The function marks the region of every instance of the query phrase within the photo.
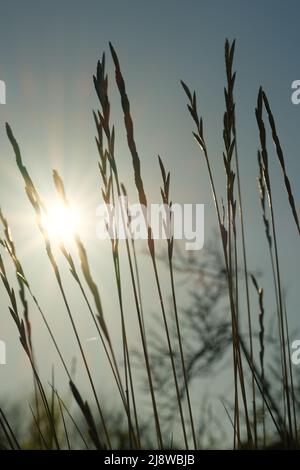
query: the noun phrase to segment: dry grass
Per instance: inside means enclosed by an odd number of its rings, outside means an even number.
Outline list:
[[[289,347],[288,317],[284,303],[282,275],[279,260],[279,244],[275,222],[276,210],[273,203],[265,120],[266,113],[277,157],[284,179],[283,191],[287,194],[296,229],[300,233],[297,211],[282,149],[270,105],[265,92],[259,89],[256,110],[256,116],[259,134],[258,167],[259,193],[263,222],[270,259],[276,304],[281,366],[279,379],[282,403],[278,405],[270,387],[271,380],[265,367],[265,311],[263,299],[264,292],[254,274],[249,272],[247,256],[247,237],[252,235],[246,231],[242,199],[243,183],[240,179],[234,94],[235,74],[233,67],[235,43],[225,42],[226,87],[223,125],[225,188],[217,188],[208,144],[205,137],[203,119],[199,116],[196,95],[184,82],[181,82],[188,101],[187,106],[195,128],[193,135],[204,157],[215,206],[225,275],[228,300],[227,319],[231,327],[232,367],[233,387],[232,410],[225,409],[233,428],[233,448],[251,448],[266,447],[270,441],[279,439],[284,448],[298,447],[297,403]],[[10,303],[9,312],[16,326],[21,344],[32,368],[35,400],[32,412],[38,437],[36,446],[40,448],[72,448],[69,426],[80,437],[86,448],[91,445],[97,449],[113,448],[113,436],[115,432],[94,380],[68,298],[73,293],[66,291],[50,237],[42,223],[43,214],[47,213],[46,205],[22,160],[21,153],[11,127],[7,124],[7,135],[13,147],[17,166],[23,178],[28,199],[32,207],[70,324],[70,334],[75,337],[91,390],[94,403],[87,403],[73,379],[47,317],[39,303],[19,258],[5,216],[0,213],[3,230],[2,247],[7,251],[14,266],[18,285],[17,296],[0,254],[1,279]],[[142,302],[143,284],[139,269],[139,259],[133,241],[126,240],[125,245],[130,276],[126,286],[123,281],[119,242],[111,240],[111,251],[119,308],[122,345],[122,358],[116,355],[113,343],[114,332],[109,331],[105,318],[99,288],[91,270],[87,252],[79,234],[75,233],[76,259],[61,242],[60,252],[83,298],[100,340],[112,374],[112,380],[122,404],[122,415],[126,423],[126,446],[135,450],[148,446],[142,424],[144,416],[137,399],[140,392],[134,373],[136,366],[128,338],[129,326],[124,303],[124,289],[132,289],[148,395],[151,403],[150,434],[159,449],[167,448],[172,440],[159,408],[160,390],[156,385],[156,373],[149,349],[150,332],[146,329]],[[200,405],[193,402],[190,391],[191,378],[187,366],[184,346],[189,340],[182,327],[183,317],[177,298],[174,263],[174,238],[166,240],[166,254],[171,292],[163,290],[159,268],[156,244],[149,226],[148,235],[148,251],[151,260],[166,348],[164,353],[172,376],[171,388],[174,393],[173,409],[179,419],[177,445],[183,448],[199,448],[200,440],[195,410]],[[100,109],[94,113],[102,198],[108,205],[127,192],[119,174],[115,143],[115,129],[111,122],[111,108],[108,91],[108,77],[105,70],[105,55],[98,63],[94,83]],[[38,361],[34,349],[34,333],[31,328],[27,294],[31,297],[45,325],[62,364],[74,398],[85,421],[89,444],[53,384],[52,389],[41,381],[38,370]],[[110,50],[115,68],[115,77],[120,96],[135,187],[140,203],[147,207],[148,199],[142,173],[141,162],[136,145],[130,105],[117,53],[110,43]],[[163,203],[171,209],[170,186],[170,175],[159,156],[159,164],[162,180],[160,191]],[[0,420],[7,448],[21,448],[7,417],[1,409]],[[53,177],[55,186],[62,203],[68,207],[68,199],[63,182],[58,172],[54,170]],[[252,302],[249,282],[251,278],[259,303]],[[254,339],[255,317],[259,324],[258,351]],[[172,299],[171,318],[166,313],[166,299],[170,294]],[[247,339],[241,333],[241,326],[246,321]],[[171,330],[174,321],[175,335]],[[78,259],[80,270],[76,268]],[[202,164],[199,160],[199,172]],[[65,417],[71,418],[71,423]]]

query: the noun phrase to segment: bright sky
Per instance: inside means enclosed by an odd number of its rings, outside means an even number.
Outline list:
[[[257,92],[260,85],[267,91],[276,120],[296,201],[300,201],[299,125],[300,121],[300,106],[291,104],[291,83],[300,78],[299,45],[299,1],[263,1],[157,1],[62,1],[41,2],[36,0],[12,1],[0,3],[0,80],[5,80],[7,91],[7,105],[0,105],[0,156],[1,170],[0,203],[12,226],[24,267],[33,283],[35,292],[58,327],[57,332],[63,342],[67,320],[61,301],[56,294],[54,281],[45,256],[39,255],[44,249],[36,229],[32,230],[32,211],[25,197],[22,182],[15,165],[11,148],[5,134],[4,123],[9,121],[20,145],[24,161],[39,189],[48,197],[52,190],[51,169],[57,168],[65,182],[68,193],[80,205],[88,223],[84,236],[93,257],[100,256],[92,264],[98,280],[108,317],[115,308],[113,274],[110,252],[97,242],[95,213],[100,193],[92,112],[98,105],[92,82],[98,58],[106,50],[112,103],[112,119],[116,126],[116,143],[119,171],[128,186],[133,182],[119,99],[114,81],[112,62],[108,52],[108,40],[113,43],[119,55],[130,98],[137,142],[147,189],[155,202],[159,202],[157,153],[161,155],[171,171],[173,197],[179,202],[197,202],[206,204],[206,238],[210,237],[215,218],[205,165],[192,138],[193,127],[185,106],[186,101],[179,83],[180,78],[197,91],[200,112],[203,116],[207,142],[213,159],[217,182],[223,185],[222,148],[222,118],[224,110],[223,90],[225,79],[223,51],[225,38],[237,39],[235,65],[237,72],[236,90],[237,124],[249,251],[250,269],[265,269],[268,263],[256,189],[258,135],[254,114]],[[297,234],[282,185],[282,178],[274,158],[275,194],[283,271],[288,295],[287,301],[293,328],[299,326],[299,255]],[[25,379],[23,354],[16,352],[17,337],[7,309],[7,299],[1,289],[1,316],[0,339],[7,341],[8,365],[0,368],[0,383],[4,390],[17,391]],[[91,325],[78,314],[78,320],[87,338],[93,334]],[[39,330],[37,348],[44,343],[47,333]],[[151,282],[145,298],[150,301],[153,297]],[[70,290],[73,285],[65,268],[65,274]],[[49,350],[40,355],[45,364]],[[149,313],[153,310],[153,301],[146,306]],[[17,381],[13,372],[17,367],[20,373]],[[45,374],[50,377],[51,371],[48,363]],[[93,356],[95,344],[89,343]],[[271,289],[271,284],[266,280],[265,287]],[[74,305],[78,305],[79,299],[73,299]]]

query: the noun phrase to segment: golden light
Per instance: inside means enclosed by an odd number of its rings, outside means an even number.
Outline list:
[[[52,206],[48,209],[48,213],[44,215],[42,219],[42,223],[49,235],[49,237],[53,238],[59,241],[67,242],[71,240],[79,228],[79,221],[80,219],[78,210],[66,206],[62,204],[58,204],[54,206]]]

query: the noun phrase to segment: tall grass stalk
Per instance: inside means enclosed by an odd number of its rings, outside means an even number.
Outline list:
[[[62,282],[58,266],[56,262],[53,254],[49,236],[42,223],[42,211],[47,212],[45,205],[41,199],[29,175],[26,168],[23,164],[18,144],[8,123],[6,126],[7,134],[15,153],[17,165],[24,179],[26,192],[35,212],[38,227],[44,240],[47,254],[55,275],[56,280],[64,302],[72,328],[78,344],[81,355],[96,403],[99,414],[106,438],[108,446],[111,447],[110,439],[103,414],[97,394],[91,372],[82,345],[65,292]]]
[[[108,82],[107,75],[105,75],[105,57],[103,54],[102,62],[98,61],[97,75],[94,79],[94,84],[102,109],[102,115],[99,110],[98,115],[94,112],[94,117],[98,133],[96,140],[98,150],[100,158],[99,167],[105,191],[102,191],[103,199],[107,204],[109,200],[108,197],[111,183],[107,179],[106,166],[108,161],[113,175],[115,179],[117,194],[119,198],[121,195],[121,185],[119,181],[118,171],[114,151],[114,127],[111,131],[109,120],[110,112],[110,105],[107,92]],[[134,268],[128,240],[126,238],[126,250],[129,264],[130,274],[138,320],[146,369],[155,423],[157,439],[159,448],[163,448],[163,441],[155,394],[146,338],[144,326],[144,320],[142,314],[138,287],[134,272]],[[103,138],[102,140],[103,130],[106,136],[108,144],[108,150],[103,152]],[[126,216],[123,212],[123,207],[121,212],[123,224]]]
[[[120,94],[122,107],[124,115],[124,121],[127,134],[127,142],[132,157],[132,161],[135,183],[139,199],[141,206],[147,208],[148,206],[142,178],[140,161],[134,138],[134,132],[133,123],[130,111],[130,106],[125,87],[125,83],[122,75],[118,58],[113,46],[110,43],[110,48],[115,67],[115,73],[116,81]],[[179,389],[177,375],[169,330],[161,286],[159,277],[157,264],[155,254],[155,245],[150,225],[148,228],[148,248],[152,263],[162,315],[166,336],[169,354],[176,392],[178,406],[185,445],[188,450],[188,441],[185,422]]]

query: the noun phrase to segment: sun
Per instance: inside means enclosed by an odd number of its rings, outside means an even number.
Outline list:
[[[56,204],[48,208],[48,212],[42,218],[42,223],[50,238],[55,239],[60,242],[67,242],[72,240],[74,235],[79,229],[79,223],[80,219],[79,215],[79,211],[72,207],[72,208],[62,204]]]

